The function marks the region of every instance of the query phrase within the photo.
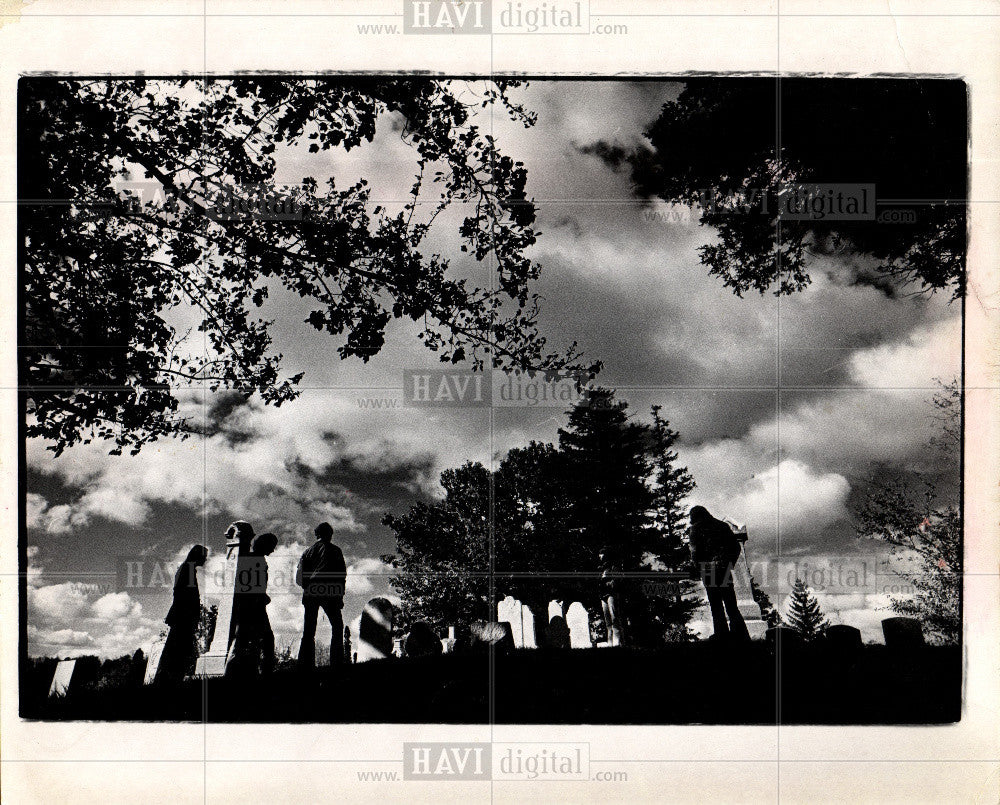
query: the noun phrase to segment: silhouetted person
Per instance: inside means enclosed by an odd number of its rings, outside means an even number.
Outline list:
[[[692,557],[704,583],[713,619],[713,637],[724,639],[730,636],[739,641],[750,641],[749,633],[738,607],[733,581],[733,568],[740,555],[741,547],[740,542],[728,524],[715,518],[703,506],[694,506],[689,515],[691,524],[690,537]]]
[[[331,623],[332,633],[330,652],[331,666],[344,664],[344,628],[342,616],[344,590],[346,581],[346,566],[342,550],[331,542],[333,528],[327,523],[322,523],[314,529],[317,540],[301,557],[296,573],[296,583],[303,588],[304,623],[303,634],[298,657],[299,667],[312,668],[315,663],[315,636],[319,608],[323,609]]]
[[[196,568],[205,565],[208,552],[203,545],[195,545],[190,550],[186,558],[176,571],[173,588],[173,601],[164,621],[170,628],[160,659],[155,678],[157,682],[181,680],[192,671],[198,655],[197,634],[201,611],[201,607]]]
[[[277,547],[277,537],[270,532],[253,537],[248,554],[240,557],[237,566],[237,576],[234,594],[239,605],[233,607],[238,614],[233,642],[226,668],[226,676],[250,677],[272,672],[274,662],[274,637],[267,613],[267,606],[271,599],[267,596],[268,576],[268,567],[266,559]]]
[[[605,622],[609,646],[621,646],[625,637],[624,628],[621,586],[615,577],[618,569],[613,560],[613,552],[605,546],[599,553],[599,557],[601,569],[600,586],[603,618]]]
[[[250,553],[252,540],[254,536],[254,528],[246,521],[235,521],[227,528],[226,535],[227,545],[237,541],[237,574],[241,563],[245,564]],[[227,646],[227,651],[231,651],[234,638],[239,619],[239,608],[243,601],[243,597],[234,593]]]

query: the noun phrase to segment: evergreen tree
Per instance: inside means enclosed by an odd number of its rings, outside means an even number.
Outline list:
[[[830,624],[822,612],[818,602],[813,593],[800,578],[796,578],[790,595],[787,616],[787,623],[801,634],[804,640],[809,641],[816,639],[822,636]]]
[[[600,611],[601,550],[607,548],[635,643],[653,644],[687,634],[686,625],[696,605],[682,582],[671,576],[669,584],[642,584],[659,571],[681,572],[689,560],[683,540],[683,499],[695,485],[686,468],[677,467],[673,444],[679,436],[654,409],[653,425],[630,421],[626,403],[616,401],[612,389],[598,389],[569,411],[567,428],[559,430],[559,447],[535,442],[509,451],[493,473],[479,464],[469,464],[441,475],[446,498],[438,504],[416,503],[404,517],[387,516],[383,522],[396,532],[398,552],[382,558],[399,572],[391,583],[402,599],[404,623],[423,618],[437,628],[478,618],[494,619],[496,602],[510,594],[529,607],[537,624],[547,623],[549,601],[580,601],[591,611]]]
[[[656,566],[675,575],[671,591],[645,595],[645,604],[651,628],[671,642],[693,639],[694,633],[689,631],[686,625],[694,611],[700,606],[696,583],[684,577],[689,576],[690,552],[685,542],[687,506],[687,499],[696,484],[688,469],[677,464],[678,455],[674,447],[679,435],[660,414],[661,406],[654,405],[651,410],[653,422],[649,431],[653,472],[652,487],[654,498],[653,521],[658,537],[655,553]]]
[[[639,569],[654,532],[649,513],[655,509],[656,497],[646,483],[652,472],[647,426],[629,421],[626,402],[615,400],[614,390],[598,388],[591,391],[588,398],[570,410],[567,428],[559,430],[559,446],[565,460],[566,483],[571,500],[570,529],[576,539],[572,568],[599,568],[597,557],[603,547],[610,548],[619,571]]]

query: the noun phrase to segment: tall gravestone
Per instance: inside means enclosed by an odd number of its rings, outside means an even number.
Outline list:
[[[153,683],[155,680],[159,664],[166,641],[159,641],[151,647],[146,664],[143,683],[147,685]]]
[[[57,663],[49,690],[48,696],[64,696],[68,693],[76,665],[76,659],[70,660],[62,660]]]
[[[589,648],[593,645],[590,632],[589,614],[581,602],[574,602],[567,608],[566,621],[570,631],[570,643],[572,648]]]
[[[235,627],[234,612],[235,595],[240,557],[249,553],[250,543],[253,536],[253,529],[246,522],[235,522],[227,529],[226,556],[223,584],[232,584],[232,591],[223,590],[218,607],[213,640],[207,652],[198,658],[195,668],[195,676],[215,677],[224,675],[230,644]]]
[[[394,607],[389,600],[381,597],[377,597],[370,600],[366,605],[362,613],[358,633],[358,661],[364,661],[383,658],[392,655],[393,649]]]

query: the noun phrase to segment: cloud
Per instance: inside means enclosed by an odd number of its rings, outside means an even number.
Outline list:
[[[846,503],[851,487],[844,477],[835,473],[819,473],[800,461],[788,459],[752,478],[732,500],[729,510],[738,521],[746,522],[749,528],[773,532],[777,523],[783,532],[820,531],[828,525],[847,516]]]
[[[107,620],[114,620],[141,616],[142,606],[137,602],[131,599],[127,592],[107,593],[91,605],[94,616]]]
[[[351,563],[348,567],[347,588],[350,594],[360,596],[372,593],[376,588],[372,578],[380,580],[390,571],[380,559],[370,558],[360,558]]]
[[[880,386],[902,390],[918,387],[931,387],[935,378],[940,378],[946,382],[961,375],[961,321],[956,318],[949,318],[929,326],[919,327],[901,339],[852,353],[849,363],[850,374],[857,383],[867,386]]]
[[[103,585],[73,581],[46,585],[29,578],[28,606],[29,655],[76,656],[86,654],[113,657],[134,653],[137,648],[150,645],[164,625],[145,615],[141,605],[126,592],[102,593]]]

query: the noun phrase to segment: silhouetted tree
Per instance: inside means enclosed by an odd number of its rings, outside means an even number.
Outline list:
[[[761,617],[768,627],[772,627],[776,626],[782,622],[779,612],[773,605],[767,593],[759,586],[751,573],[749,580],[752,596],[760,611]]]
[[[482,464],[469,462],[458,468],[445,470],[440,477],[446,495],[440,503],[417,502],[402,516],[386,515],[382,522],[396,533],[397,553],[381,556],[397,572],[389,582],[401,598],[401,627],[405,628],[416,620],[425,619],[437,630],[452,624],[479,619],[495,619],[495,609],[489,599],[490,473]]]
[[[885,470],[872,480],[867,498],[857,511],[856,530],[860,537],[886,542],[899,562],[896,572],[912,586],[914,595],[891,597],[891,608],[899,614],[920,619],[931,642],[955,644],[961,637],[962,551],[963,520],[955,491],[942,502],[939,481],[918,472],[893,473]],[[941,429],[929,444],[945,461],[945,469],[953,471],[957,482],[962,432],[962,392],[957,381],[941,385],[931,402]]]
[[[206,653],[210,646],[214,635],[218,611],[218,604],[213,604],[207,608],[203,602],[200,606],[200,615],[195,634],[199,655]]]
[[[870,80],[795,78],[696,78],[686,80],[678,99],[667,103],[646,133],[651,149],[639,149],[628,158],[639,194],[700,208],[700,222],[715,229],[718,240],[701,248],[701,261],[739,296],[751,290],[790,294],[810,284],[810,262],[814,256],[846,252],[873,256],[879,263],[876,272],[859,271],[856,279],[876,285],[891,293],[895,282],[914,282],[927,291],[946,289],[957,299],[965,289],[967,120],[966,87],[961,80]],[[780,214],[780,195],[799,183],[873,183],[880,199],[918,199],[914,221],[844,220],[833,215],[814,220],[795,220]],[[619,153],[612,155],[617,165],[627,156]]]
[[[305,324],[338,338],[337,354],[367,361],[381,350],[389,321],[404,318],[421,323],[420,339],[446,363],[554,369],[575,366],[578,352],[548,353],[537,327],[538,297],[530,290],[540,267],[525,255],[536,239],[534,206],[526,196],[526,171],[471,120],[474,109],[498,107],[527,128],[535,117],[506,97],[512,81],[462,82],[460,95],[445,81],[403,78],[103,80],[38,78],[21,79],[18,172],[20,198],[38,202],[20,207],[19,230],[24,257],[24,291],[20,322],[20,379],[28,412],[27,436],[43,438],[57,454],[71,445],[101,437],[133,452],[162,435],[187,435],[194,426],[179,411],[178,386],[229,389],[277,406],[296,397],[302,375],[282,376],[282,355],[272,348],[271,323],[258,313],[270,295],[308,299]],[[291,193],[276,183],[279,155],[355,148],[374,139],[377,123],[385,119],[400,125],[399,137],[412,148],[415,178],[407,199],[392,209],[374,201],[366,178],[342,187],[333,178],[302,177]],[[452,203],[459,210],[461,250],[495,266],[495,281],[478,288],[449,272],[449,259],[420,251],[433,222]],[[190,346],[174,322],[194,312],[199,335]]]
[[[559,447],[535,442],[510,450],[492,474],[480,464],[468,464],[441,474],[446,498],[437,504],[416,503],[404,517],[387,516],[383,521],[396,532],[398,552],[382,558],[399,572],[391,581],[403,601],[404,619],[426,619],[437,629],[479,617],[495,618],[495,603],[510,594],[529,607],[537,624],[547,624],[549,600],[581,601],[593,612],[600,600],[601,548],[610,548],[620,594],[632,599],[631,617],[639,642],[661,642],[668,633],[675,637],[683,631],[697,603],[679,592],[657,594],[642,585],[659,571],[679,569],[688,562],[680,525],[681,501],[694,485],[687,470],[676,466],[677,456],[672,447],[678,435],[655,410],[653,425],[629,421],[626,403],[616,401],[612,390],[598,388],[568,412],[568,426],[559,430]],[[684,582],[668,576],[680,591]]]
[[[812,592],[800,578],[796,578],[790,594],[786,622],[790,626],[796,629],[807,642],[823,636],[829,624]]]

